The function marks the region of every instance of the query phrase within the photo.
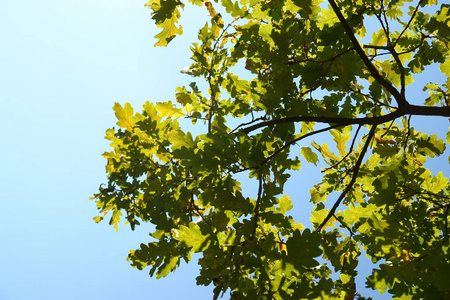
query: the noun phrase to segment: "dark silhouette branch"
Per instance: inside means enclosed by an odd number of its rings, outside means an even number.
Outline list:
[[[297,122],[313,122],[335,124],[339,124],[343,126],[355,124],[362,125],[376,125],[392,121],[405,115],[437,116],[450,117],[450,107],[434,107],[411,105],[406,106],[408,107],[403,107],[385,115],[373,117],[351,118],[332,117],[322,116],[303,116],[289,117],[280,119],[270,120],[258,123],[245,128],[240,129],[241,132],[248,134],[253,131],[264,127],[279,124]]]
[[[293,144],[303,139],[313,135],[316,134],[327,131],[336,128],[344,126],[339,124],[337,125],[331,126],[321,129],[310,132],[295,139],[287,143],[275,151],[271,154],[264,160],[261,162],[259,166],[258,166],[254,168],[260,167],[266,163],[271,159],[284,150]]]
[[[406,25],[400,34],[395,41],[392,46],[394,48],[397,44],[400,39],[405,32],[407,30],[415,16],[419,8],[419,7],[423,1],[424,0],[419,0],[417,5],[414,10],[411,16],[411,17]]]
[[[350,227],[342,220],[340,219],[342,218],[339,218],[334,214],[333,213],[333,217],[344,227],[349,231],[350,235],[351,238],[354,234]]]
[[[342,201],[351,189],[356,180],[361,165],[365,154],[374,136],[377,125],[373,125],[369,133],[366,141],[357,161],[353,169],[353,174],[351,179],[349,183],[336,201],[335,203],[326,217],[322,222],[315,231],[320,232],[327,222],[334,216],[337,209]]]
[[[329,167],[325,168],[321,171],[322,173],[326,171],[335,167],[344,161],[353,151],[354,144],[355,142],[362,125],[359,125],[359,126],[355,134],[351,144],[349,152],[340,160],[334,164]]]
[[[255,213],[254,218],[254,225],[252,234],[250,238],[250,240],[253,240],[256,234],[256,232],[259,216],[260,206],[262,195],[263,185],[263,181],[262,174],[260,171],[258,175],[259,177],[259,182],[258,193],[255,207],[254,212]]]
[[[408,106],[409,104],[406,100],[398,91],[395,87],[384,78],[381,75],[369,59],[362,48],[355,36],[352,30],[348,24],[334,0],[329,0],[330,5],[337,16],[340,22],[344,28],[356,51],[369,71],[372,77],[377,81],[395,98],[397,102],[400,107]]]
[[[337,124],[337,125],[330,126],[325,128],[313,131],[303,135],[287,143],[275,151],[267,157],[260,163],[257,165],[240,169],[235,172],[236,173],[245,171],[253,169],[257,169],[261,167],[265,164],[271,159],[290,146],[301,140],[310,136],[336,128],[344,126],[344,125]]]

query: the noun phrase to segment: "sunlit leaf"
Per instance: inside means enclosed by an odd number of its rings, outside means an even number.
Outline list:
[[[185,243],[188,247],[192,247],[192,251],[195,253],[207,249],[211,242],[208,235],[203,235],[198,225],[194,223],[190,223],[189,227],[181,226],[180,229],[174,229],[175,237],[181,242]]]
[[[308,162],[313,163],[317,166],[317,162],[319,161],[317,154],[312,151],[311,148],[307,147],[301,147],[302,150],[300,152]]]
[[[126,103],[124,107],[122,107],[119,103],[115,103],[114,107],[113,108],[115,112],[116,117],[118,120],[117,125],[123,128],[125,128],[131,130],[135,124],[132,119],[133,115],[133,109],[129,103]]]

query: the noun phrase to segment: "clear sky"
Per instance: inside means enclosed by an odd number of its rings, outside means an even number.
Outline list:
[[[0,12],[0,102],[1,106],[0,129],[1,136],[0,159],[0,300],[79,299],[210,299],[211,289],[194,285],[198,265],[181,268],[167,278],[159,280],[151,279],[146,272],[131,268],[125,259],[130,249],[138,249],[140,242],[149,242],[149,227],[145,225],[133,232],[124,226],[117,232],[106,223],[95,224],[92,218],[98,214],[94,202],[88,199],[106,179],[104,167],[105,159],[100,155],[109,148],[104,136],[106,129],[114,126],[116,121],[112,107],[115,102],[130,102],[139,111],[144,101],[164,101],[173,98],[175,87],[190,79],[178,71],[189,65],[188,41],[193,39],[200,25],[192,13],[184,17],[185,23],[194,26],[184,37],[174,41],[170,48],[153,48],[156,31],[148,9],[144,8],[145,0],[79,0],[75,1],[63,0],[2,0]]]
[[[3,0],[0,11],[0,300],[21,300],[21,299],[212,299],[212,288],[197,287],[195,284],[198,267],[195,263],[184,266],[161,281],[148,277],[148,271],[137,271],[125,260],[129,249],[137,249],[141,242],[149,242],[150,225],[143,225],[133,232],[123,225],[117,233],[107,222],[95,224],[92,218],[98,214],[94,202],[88,199],[105,182],[105,159],[100,155],[109,147],[103,138],[106,129],[115,125],[113,102],[129,102],[138,110],[145,101],[165,101],[173,98],[175,86],[187,85],[191,80],[178,72],[189,64],[189,42],[195,39],[196,30],[205,22],[198,17],[205,10],[189,11],[183,17],[185,36],[175,39],[168,48],[153,48],[156,32],[149,10],[144,7],[145,0]],[[286,189],[291,196],[299,196],[306,203],[309,194],[302,195],[298,189],[299,180],[305,185],[302,194],[320,179],[300,178]],[[445,133],[448,121],[419,123],[430,128],[438,126]],[[448,176],[448,164],[443,173]],[[305,206],[299,208],[305,213]]]

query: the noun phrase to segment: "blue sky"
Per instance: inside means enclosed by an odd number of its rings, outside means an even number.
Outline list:
[[[191,82],[188,76],[180,74],[179,70],[189,65],[189,41],[194,40],[198,29],[204,22],[197,16],[205,10],[187,11],[183,17],[185,35],[174,40],[168,48],[154,48],[156,30],[143,0],[81,0],[75,1],[57,0],[3,0],[0,15],[0,101],[2,112],[0,120],[1,145],[0,152],[0,199],[1,207],[0,230],[0,300],[43,299],[188,299],[210,299],[212,288],[196,287],[195,282],[198,266],[193,263],[160,280],[151,279],[146,272],[131,268],[125,259],[129,250],[138,248],[140,242],[149,242],[150,225],[144,225],[133,232],[126,226],[117,231],[106,223],[95,224],[92,218],[97,215],[96,204],[88,199],[105,180],[104,159],[100,154],[109,149],[107,141],[103,139],[106,129],[112,127],[116,122],[112,108],[114,102],[130,102],[138,111],[145,101],[163,101],[172,99],[176,87]],[[320,178],[310,176],[293,181],[286,191],[306,202],[308,197],[307,190]],[[416,125],[438,128],[442,138],[448,126],[447,120],[424,122],[417,118]],[[304,187],[298,190],[300,179]],[[449,176],[446,166],[443,174]],[[298,211],[306,209],[302,205]]]
[[[195,286],[197,264],[178,270],[168,278],[156,281],[148,276],[148,272],[131,268],[125,259],[129,249],[137,249],[141,242],[148,242],[149,227],[145,225],[133,232],[124,226],[117,232],[108,224],[95,224],[92,218],[97,215],[96,204],[88,199],[105,179],[105,159],[100,155],[109,148],[103,137],[106,129],[114,126],[116,120],[112,108],[114,102],[131,102],[138,110],[146,100],[161,101],[171,99],[176,86],[189,78],[178,71],[189,64],[189,55],[188,42],[195,34],[199,25],[191,12],[184,18],[186,23],[195,25],[184,37],[176,40],[170,48],[162,49],[153,47],[156,30],[143,0],[122,0],[100,1],[96,0],[60,1],[52,0],[30,1],[3,0],[0,13],[0,102],[2,109],[0,124],[2,141],[0,167],[0,201],[1,205],[0,232],[0,300],[36,299],[125,299],[141,297],[145,299],[210,298],[211,289]]]

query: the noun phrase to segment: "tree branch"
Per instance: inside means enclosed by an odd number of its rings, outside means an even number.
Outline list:
[[[287,148],[291,145],[301,140],[310,136],[336,128],[344,126],[345,125],[337,124],[332,126],[331,126],[317,130],[310,132],[295,139],[289,142],[288,142],[268,156],[262,162],[255,166],[248,167],[237,170],[235,173],[246,171],[252,169],[257,169],[261,167],[278,154]]]
[[[376,125],[392,121],[402,116],[407,115],[437,116],[450,117],[450,107],[434,107],[411,105],[407,105],[409,106],[400,108],[388,114],[374,117],[352,118],[331,117],[323,116],[303,116],[289,117],[280,119],[270,120],[258,123],[245,128],[240,129],[241,132],[248,134],[253,131],[264,127],[279,124],[297,122],[307,122],[330,123],[340,124],[342,126],[355,124],[364,125]]]
[[[409,27],[417,12],[421,3],[423,2],[423,0],[419,0],[417,5],[414,10],[407,24],[402,31],[395,41],[392,46],[393,48],[395,47],[402,36],[408,28]]]
[[[350,236],[351,238],[354,234],[350,227],[342,220],[339,218],[334,214],[333,213],[333,217],[344,227],[350,232]]]
[[[260,168],[279,153],[293,144],[294,144],[303,139],[316,134],[319,133],[327,131],[336,128],[344,126],[340,124],[336,124],[338,125],[335,125],[313,131],[303,135],[289,142],[288,142],[268,156],[261,162],[258,165],[245,168],[237,170],[235,173],[243,172],[249,170],[255,169],[259,169]]]
[[[253,240],[255,236],[258,222],[259,217],[260,201],[261,203],[262,193],[262,183],[263,179],[262,176],[262,172],[258,172],[259,179],[259,183],[258,192],[256,203],[254,211],[255,212],[254,219],[254,225],[252,234],[250,238],[250,240]]]
[[[262,161],[258,167],[262,166],[275,156],[291,145],[294,144],[299,141],[310,136],[333,129],[338,127],[342,127],[343,125],[338,124],[336,125],[335,125],[324,128],[310,132],[299,137],[287,143],[275,151],[271,154],[263,161]]]
[[[327,216],[317,228],[315,231],[320,232],[325,225],[329,220],[329,219],[333,217],[338,207],[344,198],[348,193],[353,186],[355,182],[358,175],[359,169],[362,163],[365,154],[371,142],[375,132],[377,125],[373,125],[369,133],[366,141],[357,161],[353,169],[353,174],[351,179],[349,183],[345,189],[341,194],[331,209]]]
[[[349,152],[341,159],[337,162],[329,167],[325,168],[322,170],[321,171],[322,173],[326,171],[335,167],[344,161],[353,151],[354,144],[355,142],[362,125],[359,125],[359,126],[355,134],[351,144]]]
[[[348,36],[353,44],[356,51],[368,69],[372,77],[382,85],[396,100],[399,106],[408,106],[409,104],[406,100],[398,91],[393,85],[383,78],[375,67],[366,55],[347,22],[334,0],[329,0],[330,5],[337,16],[340,22],[344,28]]]

